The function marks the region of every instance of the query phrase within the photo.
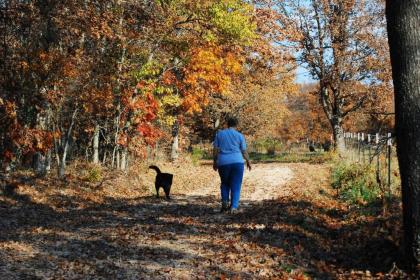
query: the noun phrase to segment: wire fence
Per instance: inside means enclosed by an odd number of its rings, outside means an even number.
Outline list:
[[[379,184],[387,187],[388,194],[391,195],[392,187],[399,184],[399,171],[395,143],[393,135],[390,132],[384,135],[379,133],[371,134],[348,132],[344,132],[344,136],[346,151],[345,155],[348,160],[369,166],[374,166],[376,173],[376,179]]]
[[[374,168],[376,172],[376,179],[377,183],[387,189],[390,194],[392,187],[399,185],[399,169],[394,136],[390,133],[378,133],[372,134],[360,132],[344,132],[345,151],[344,156],[346,160],[351,162],[365,165]],[[271,140],[269,142],[251,141],[248,145],[248,151],[252,157],[254,153],[258,159],[258,155],[287,156],[289,155],[300,156],[310,157],[308,155],[316,155],[330,150],[325,145],[307,140],[287,143]],[[211,141],[201,141],[195,144],[190,152],[193,152],[199,149],[201,158],[211,158],[213,149]]]
[[[330,145],[327,145],[306,140],[296,141],[283,141],[276,139],[262,139],[264,140],[249,141],[247,147],[247,151],[252,161],[256,163],[258,162],[263,163],[275,162],[280,163],[295,163],[299,162],[318,163],[322,163],[327,162],[332,159],[333,155],[325,152],[330,150]],[[194,160],[202,159],[207,160],[212,159],[213,155],[213,149],[211,141],[201,141],[198,143],[193,145],[190,151]]]

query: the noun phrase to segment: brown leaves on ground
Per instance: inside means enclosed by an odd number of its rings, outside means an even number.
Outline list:
[[[329,186],[329,167],[324,165],[296,164],[257,164],[252,172],[245,174],[241,211],[238,215],[219,214],[218,174],[208,165],[193,166],[186,162],[171,164],[160,164],[161,170],[175,174],[172,201],[156,199],[153,192],[154,171],[146,173],[147,165],[141,166],[127,174],[109,174],[99,187],[73,177],[65,185],[52,180],[34,180],[18,186],[13,193],[0,195],[0,275],[2,279],[227,279],[385,279],[406,277],[395,266],[398,216],[382,217],[367,214],[336,200]],[[278,198],[266,200],[268,192],[272,192]],[[265,189],[259,195],[258,188]]]

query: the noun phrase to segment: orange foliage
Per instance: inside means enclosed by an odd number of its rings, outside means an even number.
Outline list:
[[[297,141],[309,139],[310,140],[318,142],[322,142],[329,141],[331,136],[331,126],[323,111],[323,109],[319,103],[317,92],[318,88],[314,85],[302,85],[299,93],[294,95],[288,95],[286,103],[287,112],[279,128],[279,133],[284,140]]]
[[[242,66],[242,61],[239,55],[231,51],[227,51],[217,46],[212,45],[204,47],[194,48],[190,51],[190,60],[183,70],[184,76],[182,92],[184,96],[183,105],[185,109],[188,113],[201,112],[203,105],[208,105],[208,96],[212,93],[218,93],[223,94],[227,92],[231,83],[231,76],[240,73]]]

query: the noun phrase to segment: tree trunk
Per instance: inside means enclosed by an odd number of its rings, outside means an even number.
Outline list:
[[[38,151],[33,155],[33,168],[35,172],[38,176],[45,176],[47,172],[47,159],[45,155]],[[44,131],[48,129],[48,114],[47,112],[43,112],[41,113],[37,113],[36,118],[36,128]],[[46,91],[45,87],[41,88],[40,92]]]
[[[173,161],[177,159],[178,157],[179,140],[179,136],[178,134],[174,136],[173,139],[171,150],[171,160]]]
[[[46,156],[42,155],[40,152],[36,152],[33,157],[33,168],[35,172],[38,176],[45,176],[47,172],[47,160]]]
[[[114,168],[115,164],[115,160],[117,148],[117,146],[115,145],[112,152],[111,159],[111,168]]]
[[[334,147],[337,152],[339,155],[343,155],[346,149],[345,146],[345,142],[343,129],[342,124],[338,123],[333,123],[332,125],[333,129]]]
[[[116,155],[116,168],[118,169],[120,166],[120,152],[121,151],[117,150]]]
[[[61,143],[61,156],[59,152],[58,174],[59,178],[63,179],[65,175],[65,171],[67,154],[69,149],[69,144],[71,135],[78,109],[76,108],[73,113],[72,115],[70,124],[65,135],[63,135]]]
[[[115,128],[114,141],[114,145],[115,145],[113,150],[111,163],[112,169],[116,165],[116,169],[120,168],[120,146],[118,142],[120,134],[121,110],[121,86],[122,88],[121,74],[123,70],[123,66],[125,61],[125,57],[127,49],[125,42],[123,42],[122,50],[118,66],[116,86],[116,93],[117,91],[115,102],[116,111],[116,115],[114,121]],[[125,10],[122,10],[121,16],[119,20],[119,28],[118,33],[122,34],[123,30],[124,19],[123,15]],[[115,161],[116,158],[116,163]]]
[[[125,171],[127,166],[127,152],[128,154],[127,148],[124,147],[121,152],[121,156],[120,169],[121,170]]]
[[[171,160],[173,161],[177,159],[179,155],[178,156],[179,146],[179,125],[176,121],[172,128],[172,134],[173,138],[171,150]]]
[[[93,138],[93,163],[98,164],[99,162],[99,142],[100,128],[98,124],[96,124]]]
[[[404,255],[410,269],[420,271],[420,120],[420,12],[420,0],[387,0],[386,13],[395,95],[397,150],[401,176],[403,209],[404,245]]]
[[[58,176],[63,179],[65,175],[66,160],[68,152],[69,146],[70,137],[72,125],[71,125],[69,129],[67,134],[64,137],[63,141],[62,141],[64,145],[62,148],[62,154],[60,155],[58,171]]]
[[[46,170],[47,172],[51,170],[52,156],[52,152],[50,148],[47,152],[46,159]]]
[[[63,179],[65,175],[65,168],[66,164],[64,156],[63,155],[60,159],[59,165],[58,168],[58,177],[61,179]]]
[[[112,169],[113,168],[115,167],[115,159],[119,160],[117,155],[117,151],[118,151],[120,146],[118,143],[120,132],[119,125],[120,127],[120,114],[119,111],[115,119],[114,120],[115,129],[114,140],[114,146],[112,154],[111,165]],[[118,101],[117,107],[117,111],[121,110],[120,109],[120,104]],[[117,170],[119,167],[119,162],[117,162],[116,166]]]
[[[333,135],[334,141],[333,145],[335,150],[340,156],[344,154],[345,150],[344,131],[342,126],[343,122],[342,113],[338,104],[331,104],[328,95],[328,91],[326,87],[323,82],[321,82],[320,97],[321,104],[326,116],[330,123],[332,128]]]
[[[103,155],[102,164],[105,165],[106,164],[107,154],[108,152],[105,150]]]

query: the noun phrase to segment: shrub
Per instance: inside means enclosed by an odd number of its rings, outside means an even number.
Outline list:
[[[258,140],[254,143],[255,147],[258,151],[264,151],[268,154],[270,155],[274,155],[276,151],[280,151],[283,146],[282,142],[278,140],[274,139],[261,139],[259,140]]]
[[[86,167],[86,174],[84,178],[87,181],[91,183],[96,183],[102,180],[103,176],[102,167],[99,165],[95,164],[91,164],[87,166]]]
[[[344,163],[340,162],[335,164],[332,170],[332,187],[337,190],[341,198],[350,202],[364,205],[373,202],[379,198],[381,194],[381,190],[380,187],[376,181],[376,176],[374,168],[372,166],[354,163]]]
[[[201,148],[194,147],[192,151],[191,157],[192,159],[193,164],[195,165],[197,164],[199,160],[203,159],[205,155],[206,154],[204,150],[200,149]]]

